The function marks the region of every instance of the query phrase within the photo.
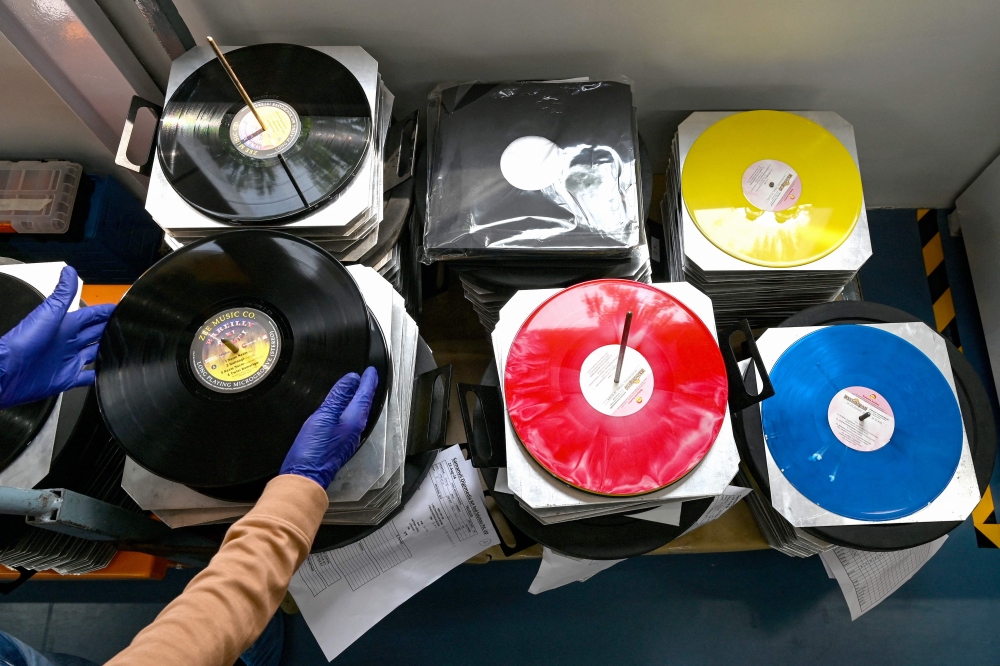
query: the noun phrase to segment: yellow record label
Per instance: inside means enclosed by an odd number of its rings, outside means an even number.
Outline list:
[[[863,197],[859,171],[849,152],[835,136],[815,122],[791,113],[772,111],[751,111],[726,117],[705,130],[691,146],[683,166],[681,184],[684,203],[696,226],[708,240],[732,257],[757,265],[771,267],[793,267],[811,263],[833,252],[850,237],[862,211]]]
[[[214,391],[230,393],[247,390],[262,381],[271,371],[280,354],[281,338],[275,323],[266,313],[254,308],[231,308],[217,313],[205,322],[195,335],[191,345],[190,358],[192,369],[199,382]]]
[[[294,109],[289,105],[277,100],[264,99],[253,103],[267,127],[266,131],[262,129],[260,124],[247,105],[236,113],[230,125],[230,140],[239,151],[248,156],[260,159],[271,157],[284,152],[290,148],[300,136],[301,130],[300,119]]]

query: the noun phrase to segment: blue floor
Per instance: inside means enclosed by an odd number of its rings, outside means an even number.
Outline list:
[[[973,527],[968,521],[953,533],[936,557],[894,596],[853,623],[837,584],[826,577],[819,559],[797,560],[772,551],[636,558],[622,563],[582,584],[575,584],[534,597],[526,592],[538,562],[517,562],[459,567],[395,611],[333,662],[338,665],[407,662],[414,664],[722,664],[873,664],[914,666],[963,663],[1000,664],[997,620],[1000,616],[1000,550],[977,549]],[[125,583],[31,582],[0,602],[0,627],[39,648],[76,653],[101,662],[119,650],[191,577],[190,571],[170,571],[165,581]],[[914,210],[869,211],[874,255],[860,275],[864,298],[899,307],[934,324]],[[960,240],[942,238],[965,353],[993,388]],[[286,663],[301,666],[326,663],[299,615],[286,618]]]

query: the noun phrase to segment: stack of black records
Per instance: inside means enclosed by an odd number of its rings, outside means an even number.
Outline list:
[[[173,528],[234,520],[249,511],[269,480],[276,475],[303,422],[322,404],[332,386],[348,372],[362,373],[369,365],[377,370],[379,382],[360,448],[327,488],[331,502],[325,524],[376,525],[400,505],[404,486],[406,447],[418,342],[417,326],[406,313],[402,297],[376,271],[361,265],[345,267],[317,246],[289,234],[263,230],[244,230],[213,236],[191,244],[161,260],[134,284],[112,316],[100,346],[96,389],[108,427],[128,455],[122,484],[134,500]]]
[[[459,272],[466,294],[488,331],[496,325],[501,307],[519,289],[564,287],[584,280],[613,277],[649,282],[651,273],[643,223],[651,178],[641,157],[631,90],[627,84],[607,81],[577,81],[569,82],[541,82],[473,83],[440,88],[431,95],[428,113],[428,175],[422,261],[447,261]]]
[[[343,262],[357,262],[364,257],[381,261],[392,244],[380,228],[383,217],[383,152],[390,122],[393,97],[381,80],[377,62],[360,47],[308,47],[286,44],[263,44],[241,47],[221,47],[232,70],[253,103],[253,109],[245,101],[223,64],[207,46],[196,47],[173,62],[145,207],[164,230],[166,244],[175,249],[231,227],[277,227],[314,242]]]

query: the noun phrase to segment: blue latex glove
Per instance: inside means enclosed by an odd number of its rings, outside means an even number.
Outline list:
[[[83,308],[71,313],[67,312],[77,295],[78,279],[76,271],[70,267],[64,267],[55,291],[14,328],[0,338],[0,409],[39,400],[76,387],[94,384],[95,371],[82,368],[95,360],[101,335],[115,305],[105,305]]]
[[[361,433],[365,428],[378,382],[378,372],[372,367],[368,367],[360,378],[356,373],[349,373],[339,380],[331,390],[322,405],[307,419],[296,438],[281,467],[280,474],[295,474],[314,480],[325,489],[329,486],[336,474],[353,455],[359,446]]]

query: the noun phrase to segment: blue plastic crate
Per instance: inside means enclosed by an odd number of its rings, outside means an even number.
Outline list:
[[[10,234],[0,238],[0,255],[30,262],[63,261],[75,268],[86,283],[130,284],[158,259],[163,233],[137,199],[120,183],[112,177],[87,176],[81,183],[69,229],[65,235]]]

